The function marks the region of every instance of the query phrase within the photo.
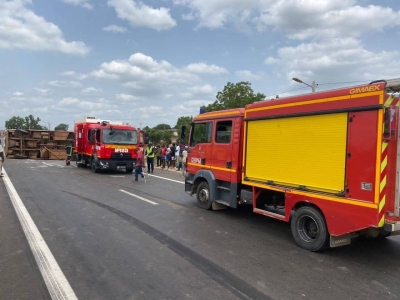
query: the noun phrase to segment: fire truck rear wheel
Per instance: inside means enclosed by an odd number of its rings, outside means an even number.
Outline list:
[[[291,229],[293,237],[298,245],[303,248],[310,251],[317,251],[322,250],[328,247],[329,239],[329,233],[328,233],[325,219],[321,212],[317,209],[309,206],[305,206],[298,209],[293,217],[291,221]]]
[[[212,209],[212,203],[210,197],[210,193],[209,186],[207,182],[203,181],[204,182],[199,183],[196,193],[197,203],[198,201],[199,206],[205,209],[210,210]]]

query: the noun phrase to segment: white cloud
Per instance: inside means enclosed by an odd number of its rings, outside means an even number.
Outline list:
[[[59,74],[61,76],[74,76],[76,73],[73,71],[66,71]]]
[[[102,89],[97,89],[93,87],[87,87],[89,88],[84,88],[82,91],[83,94],[92,95],[97,95],[102,93]]]
[[[46,22],[44,19],[25,7],[25,5],[32,2],[28,0],[17,0],[15,1],[0,1],[0,48],[9,49],[19,48],[40,51],[57,51],[71,54],[86,55],[91,49],[80,41],[66,42],[59,28],[54,23]]]
[[[63,0],[65,3],[77,6],[81,6],[85,8],[90,10],[93,9],[93,5],[91,5],[89,0]]]
[[[139,98],[132,95],[126,94],[117,94],[115,95],[116,99],[128,102],[133,101],[137,101],[138,99]]]
[[[240,80],[249,81],[255,81],[259,80],[264,77],[265,77],[265,75],[264,73],[260,73],[256,74],[248,70],[241,70],[235,72],[236,78],[237,76]]]
[[[117,80],[126,87],[131,89],[135,89],[137,92],[141,90],[147,93],[155,93],[164,92],[165,89],[178,88],[182,85],[188,85],[200,80],[197,76],[184,70],[180,70],[165,61],[158,62],[152,58],[141,53],[135,53],[127,60],[116,60],[101,64],[101,69],[91,72],[91,76],[96,78]]]
[[[72,77],[78,80],[83,80],[87,78],[88,76],[88,75],[80,73],[78,73],[74,71],[66,71],[61,73],[60,73],[57,75],[68,77]]]
[[[34,88],[37,92],[38,92],[43,96],[49,95],[53,92],[52,91],[48,89]]]
[[[353,4],[357,1],[341,1],[319,0],[317,4],[313,1],[303,1],[289,0],[287,1],[277,1],[267,9],[261,12],[261,16],[257,18],[258,29],[262,29],[266,26],[272,26],[276,29],[285,31],[292,38],[298,39],[315,38],[315,37],[324,39],[335,37],[357,37],[365,33],[378,32],[385,28],[395,26],[400,24],[400,12],[396,12],[392,9],[371,5],[367,7],[363,7]]]
[[[77,98],[71,97],[65,97],[60,101],[56,104],[51,107],[51,110],[59,112],[65,112],[72,113],[78,111],[90,111],[90,114],[96,116],[101,116],[105,114],[120,113],[118,106],[103,98],[98,99],[94,101],[83,101]]]
[[[292,77],[298,77],[307,82],[314,80],[318,82],[336,82],[354,81],[354,79],[367,81],[384,78],[393,78],[398,77],[398,70],[400,67],[400,51],[390,51],[372,52],[364,49],[362,43],[358,40],[350,38],[338,39],[331,39],[325,42],[311,43],[305,43],[292,47],[285,47],[278,50],[279,63],[275,67],[283,72],[289,81]]]
[[[195,95],[205,95],[203,94],[211,95],[216,94],[216,89],[209,84],[204,84],[206,85],[198,86],[192,86],[188,88],[188,90],[190,93],[190,95],[194,94]]]
[[[24,96],[24,93],[20,92],[15,92],[14,91],[13,96],[20,97]]]
[[[115,25],[110,25],[106,27],[101,28],[103,29],[102,30],[110,32],[119,33],[123,33],[127,31],[128,30],[124,27],[119,26]]]
[[[267,57],[264,62],[265,64],[269,65],[273,65],[279,63],[280,61],[279,59],[272,57]]]
[[[400,12],[387,7],[382,7],[375,5],[364,6],[356,5],[360,1],[354,0],[343,1],[321,0],[244,0],[173,0],[174,5],[183,5],[191,10],[181,18],[189,21],[196,20],[198,23],[197,27],[215,28],[232,27],[242,31],[252,27],[260,31],[283,31],[291,38],[296,39],[336,37],[357,37],[365,33],[378,32],[385,28],[393,27],[400,24]]]
[[[267,7],[277,0],[245,0],[247,1],[239,0],[216,0],[212,1],[206,0],[173,0],[174,5],[183,5],[188,7],[192,10],[187,14],[183,15],[183,19],[188,20],[198,20],[198,27],[214,28],[220,28],[225,26],[230,23],[244,24],[244,23],[249,22],[258,14],[257,11],[263,7]]]
[[[48,85],[56,87],[67,88],[77,88],[82,87],[82,84],[78,82],[72,81],[61,81],[55,80],[47,83]]]
[[[214,65],[210,65],[200,62],[202,63],[197,63],[189,64],[186,68],[187,71],[189,72],[203,74],[225,74],[229,72],[225,69],[225,68]]]
[[[116,11],[119,18],[127,21],[134,27],[146,27],[160,31],[170,29],[176,26],[176,22],[171,16],[168,8],[162,7],[158,9],[155,9],[140,2],[129,0],[108,0],[108,6],[114,7]]]

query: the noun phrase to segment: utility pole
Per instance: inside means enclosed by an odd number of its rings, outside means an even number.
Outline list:
[[[51,127],[51,123],[49,122],[43,121],[43,122],[48,124],[48,130],[51,130],[50,125]]]
[[[312,92],[315,93],[316,91],[316,87],[317,85],[315,81],[314,82],[313,80],[311,85],[304,82],[300,79],[296,77],[295,77],[291,79],[297,82],[302,83],[312,88]]]

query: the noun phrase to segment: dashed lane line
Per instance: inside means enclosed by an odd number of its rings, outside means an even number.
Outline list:
[[[158,205],[158,203],[147,199],[138,195],[134,194],[124,190],[120,189],[119,191],[123,192],[124,193],[139,199],[146,202],[151,204],[154,205]]]

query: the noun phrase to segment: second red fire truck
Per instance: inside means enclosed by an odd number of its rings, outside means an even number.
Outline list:
[[[196,196],[198,204],[205,209],[219,208],[228,206],[235,208],[240,204],[251,204],[253,212],[291,223],[292,234],[297,244],[303,248],[312,251],[349,244],[356,233],[373,237],[400,234],[399,188],[400,176],[400,138],[399,105],[400,79],[385,81],[378,81],[365,85],[253,103],[242,108],[204,113],[194,118],[190,132],[185,191]]]
[[[144,146],[148,139],[144,131],[136,128],[124,123],[98,119],[94,117],[86,117],[84,120],[75,122],[74,128],[75,138],[74,149],[78,166],[90,166],[94,172],[98,172],[102,170],[111,170],[124,169],[128,173],[132,173],[136,160],[136,154],[133,149]]]

